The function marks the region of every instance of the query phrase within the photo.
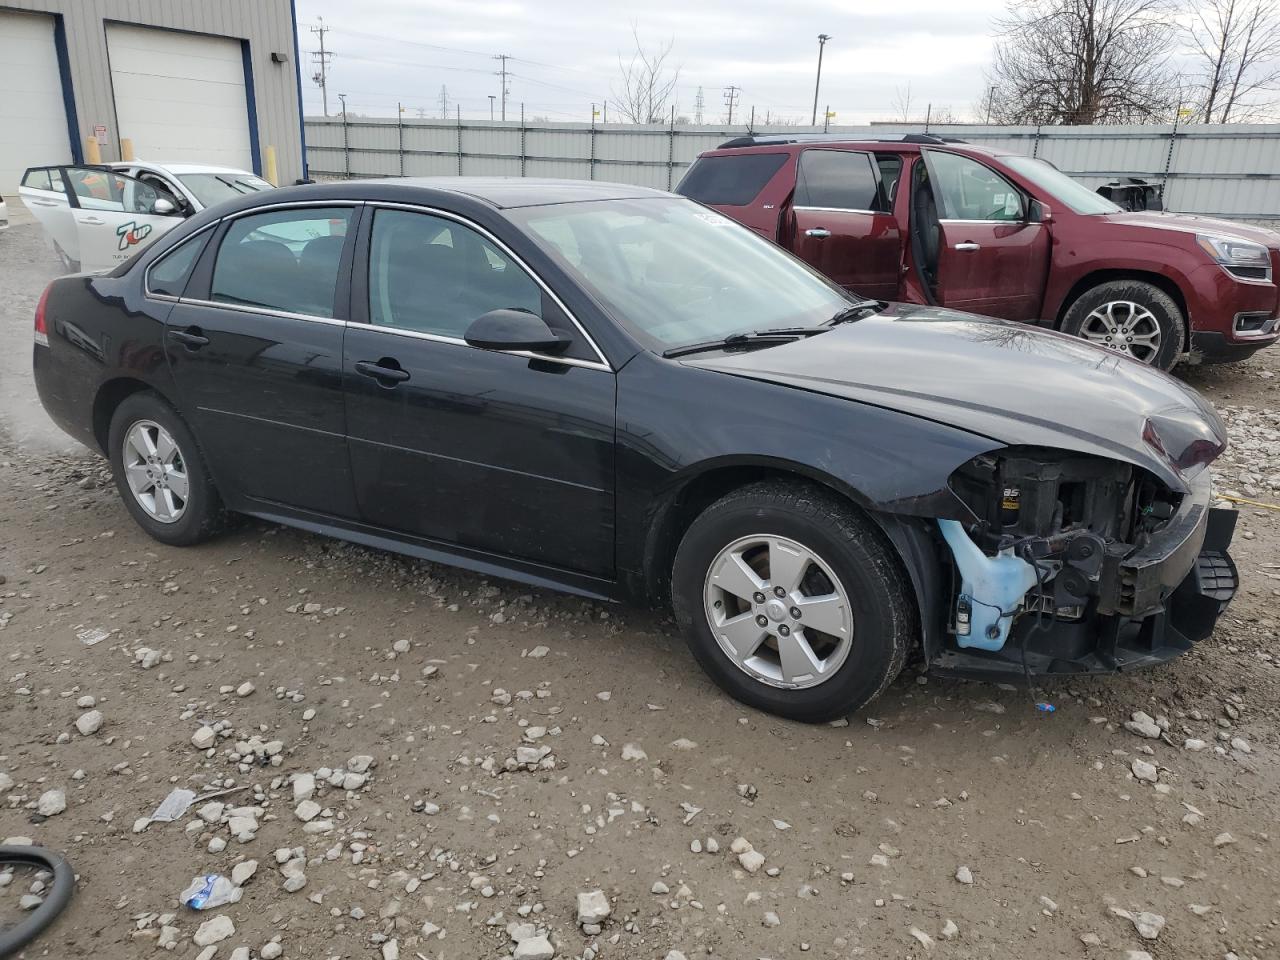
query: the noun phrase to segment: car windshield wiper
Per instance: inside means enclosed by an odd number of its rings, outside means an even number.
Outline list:
[[[883,304],[873,299],[865,299],[856,302],[842,309],[827,321],[827,326],[834,326],[841,323],[861,319],[871,314],[880,312]]]
[[[672,358],[714,350],[788,342],[795,339],[809,337],[826,331],[829,327],[798,327],[778,328],[732,334],[723,338],[694,343],[671,348],[662,353],[663,358]]]

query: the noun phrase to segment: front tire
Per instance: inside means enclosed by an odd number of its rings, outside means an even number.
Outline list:
[[[917,611],[896,553],[873,523],[840,497],[815,485],[764,481],[736,490],[710,506],[689,527],[676,553],[672,576],[674,613],[694,656],[717,684],[737,700],[764,711],[803,722],[822,722],[852,713],[881,694],[901,671],[909,647],[919,636]]]
[[[146,533],[160,542],[177,546],[193,545],[212,537],[224,523],[225,511],[192,432],[176,411],[160,396],[149,391],[129,395],[115,410],[109,428],[108,453],[116,485],[126,508]]]
[[[1181,354],[1186,335],[1185,319],[1173,298],[1153,284],[1136,280],[1118,280],[1101,284],[1086,291],[1067,309],[1062,326],[1063,332],[1080,337],[1112,351],[1166,371],[1172,369]]]

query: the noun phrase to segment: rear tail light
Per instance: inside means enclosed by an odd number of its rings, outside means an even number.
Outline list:
[[[45,288],[41,295],[36,308],[34,320],[35,341],[40,344],[48,346],[48,335],[46,310],[52,284]]]

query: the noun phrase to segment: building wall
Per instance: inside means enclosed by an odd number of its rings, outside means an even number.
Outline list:
[[[281,184],[287,184],[304,175],[297,48],[292,0],[0,0],[0,8],[58,14],[63,17],[72,90],[75,101],[79,143],[72,147],[78,151],[99,123],[107,128],[107,146],[101,149],[103,161],[119,159],[119,132],[116,125],[106,38],[106,22],[116,22],[209,34],[248,40],[260,147],[275,145]],[[272,52],[287,55],[287,63],[272,63]]]
[[[360,118],[344,123],[340,117],[306,119],[311,175],[318,177],[367,176],[518,176],[596,179],[669,189],[678,182],[698,154],[748,132],[745,127],[658,125],[468,121]],[[1135,176],[1165,186],[1165,206],[1172,210],[1280,225],[1280,124],[1185,125],[1012,127],[957,125],[931,128],[928,133],[1047,160],[1091,189],[1122,176]],[[924,133],[922,126],[831,127],[828,135],[856,140]],[[810,128],[755,128],[756,133],[789,136],[814,133]]]

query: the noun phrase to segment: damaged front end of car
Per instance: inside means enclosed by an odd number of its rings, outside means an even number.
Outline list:
[[[1049,448],[1003,448],[970,460],[952,474],[950,486],[968,518],[936,520],[943,581],[939,590],[942,626],[928,652],[932,672],[977,679],[1112,672],[1140,668],[1170,660],[1208,636],[1237,588],[1237,571],[1228,553],[1236,512],[1210,507],[1210,472],[1200,463],[1180,475],[1186,490],[1176,491],[1144,468],[1121,461]]]

